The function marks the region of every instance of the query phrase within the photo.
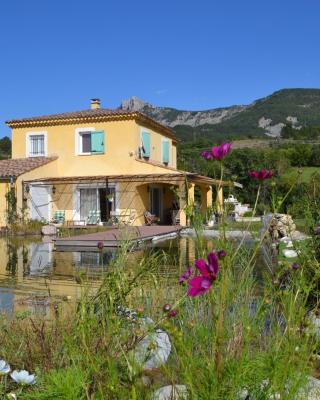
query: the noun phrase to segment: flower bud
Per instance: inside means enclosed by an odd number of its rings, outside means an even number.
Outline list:
[[[172,307],[171,304],[165,304],[163,307],[163,311],[165,312],[169,312],[170,311]]]
[[[97,248],[100,250],[102,250],[104,247],[104,243],[101,241],[100,240],[97,244]]]
[[[177,313],[177,311],[176,310],[173,310],[169,311],[167,315],[168,315],[169,318],[173,318],[176,317]]]
[[[227,255],[226,254],[225,250],[222,249],[217,252],[218,258],[223,258]]]

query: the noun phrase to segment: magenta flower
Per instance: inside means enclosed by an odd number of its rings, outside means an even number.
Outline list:
[[[249,176],[254,179],[257,179],[261,181],[264,180],[269,179],[273,176],[273,172],[270,170],[262,169],[261,171],[257,171],[253,170],[254,171],[249,172]]]
[[[179,279],[179,283],[182,283],[188,280],[192,274],[193,272],[193,271],[192,267],[189,267],[187,271],[183,274],[181,275]]]
[[[231,150],[231,146],[232,147],[230,143],[225,143],[218,146],[212,147],[211,150],[212,155],[215,160],[219,161],[223,158],[228,155]]]
[[[173,318],[177,316],[177,311],[175,310],[170,310],[172,311],[168,312],[167,316],[170,318]]]
[[[200,275],[192,278],[188,283],[190,287],[188,291],[188,296],[195,297],[200,295],[204,293],[209,290],[214,280],[216,280],[219,268],[218,256],[213,252],[208,254],[208,263],[202,259],[198,259],[195,263],[196,268],[200,271]]]
[[[203,151],[201,154],[201,155],[204,159],[209,160],[213,158],[213,157],[210,151]]]
[[[219,146],[215,146],[211,148],[211,151],[207,151],[207,150],[202,152],[201,155],[204,159],[209,160],[213,159],[213,158],[218,161],[219,161],[227,155],[231,150],[231,145],[230,143],[226,143]]]
[[[222,249],[218,251],[217,254],[218,258],[220,259],[225,257],[226,255],[226,254],[225,250]]]

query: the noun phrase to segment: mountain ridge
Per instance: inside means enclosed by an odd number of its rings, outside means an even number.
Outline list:
[[[157,107],[134,96],[122,102],[119,108],[129,111],[140,111],[159,122],[172,128],[180,139],[187,140],[204,137],[212,139],[224,136],[245,137],[253,136],[258,137],[268,136],[279,137],[284,126],[289,125],[298,130],[304,126],[320,126],[320,89],[292,88],[294,89],[282,89],[262,98],[258,99],[247,105],[235,105],[227,107],[222,107],[199,111],[181,110],[170,107]]]

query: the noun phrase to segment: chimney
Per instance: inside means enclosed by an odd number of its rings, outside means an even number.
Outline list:
[[[96,98],[92,98],[94,99],[91,99],[91,109],[100,109],[100,99]]]

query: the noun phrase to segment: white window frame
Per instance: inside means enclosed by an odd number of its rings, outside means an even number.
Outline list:
[[[48,146],[47,135],[47,131],[37,131],[35,132],[27,132],[26,137],[26,156],[27,158],[32,157],[44,157],[48,156]],[[40,155],[35,155],[31,154],[31,146],[30,137],[32,136],[44,136],[44,154]]]
[[[171,140],[170,142],[169,138],[163,137],[161,139],[161,163],[166,166],[170,166],[171,164]],[[163,160],[163,142],[168,142],[169,144],[168,153],[169,159],[168,163],[165,163]]]
[[[93,153],[89,152],[82,152],[82,133],[84,133],[93,132],[97,130],[93,127],[83,127],[79,128],[76,128],[75,131],[75,155],[90,155]]]

